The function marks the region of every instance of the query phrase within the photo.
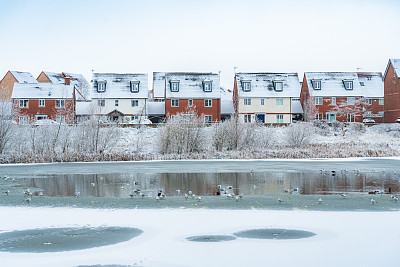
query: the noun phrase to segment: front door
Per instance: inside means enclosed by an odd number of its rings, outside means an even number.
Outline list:
[[[331,123],[336,120],[336,114],[334,113],[326,113],[327,122],[330,123]]]
[[[261,123],[265,123],[265,114],[257,114],[257,118],[256,116],[257,122]]]

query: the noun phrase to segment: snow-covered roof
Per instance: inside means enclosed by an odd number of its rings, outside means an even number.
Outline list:
[[[390,59],[390,61],[397,75],[397,77],[400,77],[400,59]]]
[[[319,96],[340,96],[347,97],[364,96],[363,90],[359,82],[357,72],[305,72],[304,74],[306,78],[307,83],[310,94],[312,97]],[[344,81],[353,81],[353,90],[346,90],[344,85]],[[320,81],[321,88],[317,90],[314,89],[313,84],[314,81]]]
[[[233,114],[235,113],[234,109],[233,102],[232,100],[221,100],[221,114]]]
[[[156,98],[164,98],[165,96],[165,92],[164,94],[165,88],[165,72],[153,72],[153,97]]]
[[[148,102],[148,114],[151,115],[161,115],[165,114],[165,102]]]
[[[10,71],[10,72],[16,79],[19,83],[38,83],[36,79],[34,78],[32,74],[28,72]]]
[[[92,102],[88,102],[78,101],[76,103],[76,115],[91,115],[92,107]]]
[[[300,97],[300,84],[297,73],[236,73],[238,91],[239,97]],[[275,90],[274,83],[281,82],[283,83],[283,87],[281,91]],[[250,91],[244,91],[243,89],[243,82],[250,82]]]
[[[92,93],[91,95],[93,99],[103,98],[116,99],[127,98],[131,99],[136,98],[148,98],[148,74],[130,74],[108,73],[93,73],[93,82]],[[131,82],[139,82],[139,92],[131,92]],[[105,82],[106,84],[105,92],[98,92],[98,82]]]
[[[70,99],[73,98],[74,85],[57,84],[47,83],[15,83],[11,99],[61,99],[66,98]]]
[[[44,71],[42,72],[50,79],[51,83],[56,83],[63,84],[65,83],[65,79],[66,77],[70,77],[70,83],[76,85],[78,90],[82,93],[82,97],[80,94],[77,94],[77,100],[84,100],[82,99],[89,100],[90,98],[90,85],[87,80],[86,80],[82,74],[66,73],[65,72],[59,73]]]
[[[293,99],[292,102],[292,113],[295,114],[302,114],[303,112],[303,110],[300,100],[294,101]]]
[[[166,98],[184,98],[203,99],[207,98],[212,99],[221,99],[220,84],[220,79],[219,74],[211,73],[180,72],[169,72],[165,73],[155,73],[155,78],[153,78],[154,85],[155,97],[162,94],[160,92],[166,90]],[[212,88],[211,92],[205,92],[203,89],[203,82],[209,82],[212,84]],[[179,91],[175,92],[171,92],[171,82],[179,82]]]
[[[378,72],[371,72],[367,73],[363,72],[359,72],[358,74],[357,72],[359,83],[360,84],[365,97],[370,98],[383,98],[384,96],[384,84],[382,76],[382,73]]]

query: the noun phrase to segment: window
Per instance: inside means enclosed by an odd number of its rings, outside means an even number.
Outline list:
[[[315,120],[323,120],[323,114],[321,113],[316,113],[314,116]]]
[[[131,120],[138,120],[139,118],[139,116],[131,116]]]
[[[106,91],[106,82],[97,82],[97,92],[101,93]]]
[[[283,114],[277,114],[276,117],[276,122],[279,123],[283,123]]]
[[[365,113],[365,117],[372,117],[372,112],[370,111],[366,111]]]
[[[119,101],[117,100],[115,100],[115,106],[119,106]]]
[[[139,102],[138,100],[131,100],[131,107],[137,107],[138,106]]]
[[[204,106],[207,107],[212,107],[212,99],[205,99],[204,102]]]
[[[171,92],[178,92],[179,90],[179,81],[172,81],[170,82]]]
[[[353,88],[353,81],[348,81],[344,80],[343,82],[344,82],[345,89],[348,90],[352,90]]]
[[[366,101],[366,105],[371,105],[372,103],[372,99],[367,98]]]
[[[177,118],[177,115],[171,115],[170,117],[172,122],[173,121]]]
[[[276,98],[276,105],[278,106],[282,106],[283,104],[283,98]]]
[[[65,116],[56,116],[56,122],[59,123],[65,123]]]
[[[212,115],[205,115],[204,118],[204,123],[209,124],[213,123],[212,122]]]
[[[105,105],[105,100],[103,99],[101,99],[97,101],[98,106],[104,107]]]
[[[20,116],[19,119],[19,124],[21,125],[25,125],[29,124],[29,117],[27,116]]]
[[[346,114],[346,118],[347,122],[355,122],[355,115],[353,114]]]
[[[24,99],[25,100],[20,100],[19,103],[19,107],[22,108],[28,108],[28,100]]]
[[[65,100],[61,99],[57,99],[56,102],[56,108],[64,108],[65,106]]]
[[[244,122],[247,123],[251,123],[251,114],[245,114],[244,117]]]
[[[384,105],[384,99],[379,99],[379,105]]]
[[[336,113],[332,112],[326,112],[326,119],[328,123],[332,123],[332,122],[336,121]]]
[[[242,85],[243,91],[251,91],[251,82],[249,81],[242,81]]]
[[[261,99],[261,105],[264,105],[264,99]]]
[[[171,106],[174,107],[179,107],[179,99],[172,99],[171,102]]]
[[[36,121],[43,120],[47,119],[48,117],[48,115],[35,115],[36,119]]]
[[[44,107],[45,105],[45,99],[39,99],[39,107]]]
[[[353,97],[347,97],[347,105],[354,105],[355,103],[355,98]]]
[[[321,81],[319,80],[313,80],[312,83],[313,89],[316,90],[321,90]]]
[[[191,107],[193,106],[193,101],[194,100],[190,99],[188,101],[188,106]]]
[[[244,99],[244,105],[251,105],[251,99],[246,99],[248,98]]]
[[[283,89],[283,82],[274,82],[274,85],[275,91],[282,91]]]
[[[365,83],[364,82],[360,82],[361,87],[362,86],[365,86]]]
[[[369,76],[368,75],[367,80],[371,80],[371,78],[373,77]]]
[[[212,82],[210,81],[204,81],[203,84],[203,91],[206,92],[212,92]]]
[[[336,105],[336,97],[332,97],[331,100],[331,105]]]
[[[322,99],[323,101],[322,97],[315,97],[315,105],[322,105]]]
[[[378,112],[379,116],[379,117],[383,117],[384,115],[384,111],[380,111]]]
[[[139,92],[139,83],[141,82],[137,81],[131,81],[130,84],[130,90],[132,93],[136,93]]]

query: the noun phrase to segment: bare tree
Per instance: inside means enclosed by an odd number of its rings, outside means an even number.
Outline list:
[[[4,88],[3,85],[0,89],[0,154],[4,153],[5,148],[9,142],[11,137],[12,137],[14,130],[14,123],[12,119],[12,103],[8,101],[8,88]]]
[[[286,130],[286,140],[287,142],[290,146],[299,147],[309,144],[310,141],[313,133],[314,133],[313,128],[310,123],[305,123],[297,122],[299,123],[294,123],[288,126]]]

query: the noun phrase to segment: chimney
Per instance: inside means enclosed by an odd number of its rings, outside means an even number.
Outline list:
[[[70,77],[68,76],[64,78],[65,80],[65,85],[70,85]]]

